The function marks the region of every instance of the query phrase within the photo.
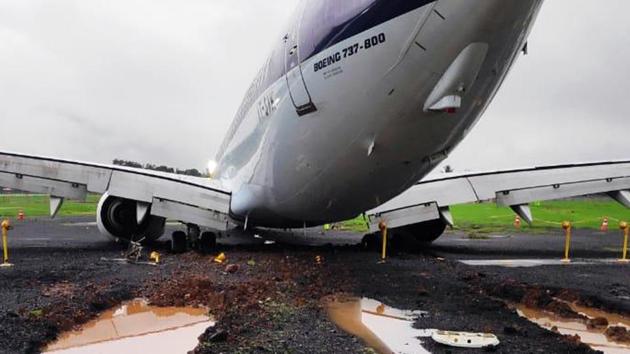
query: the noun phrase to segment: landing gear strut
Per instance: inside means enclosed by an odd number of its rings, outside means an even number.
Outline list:
[[[198,245],[198,250],[203,254],[207,254],[212,252],[216,247],[216,234],[212,232],[203,232],[199,240]]]
[[[185,232],[181,231],[176,231],[172,233],[171,242],[171,251],[174,253],[182,253],[186,252],[188,244],[187,236]]]
[[[212,252],[216,246],[216,234],[212,232],[205,232],[201,233],[199,226],[192,224],[187,224],[187,232],[179,231],[172,232],[171,251],[174,253],[183,253],[190,249],[194,249],[205,254]]]

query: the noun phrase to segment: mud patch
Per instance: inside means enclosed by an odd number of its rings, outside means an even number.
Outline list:
[[[545,329],[562,334],[582,343],[586,344],[595,350],[599,350],[607,354],[627,353],[630,352],[630,343],[627,343],[618,336],[610,335],[613,333],[626,332],[630,319],[615,314],[611,314],[595,309],[586,308],[573,304],[565,304],[577,315],[569,316],[565,314],[559,314],[552,311],[532,308],[525,305],[517,305],[515,307],[519,315],[523,317]]]
[[[214,325],[205,308],[155,307],[149,306],[147,301],[139,299],[126,303],[115,309],[104,312],[96,319],[85,324],[81,329],[62,334],[57,341],[44,348],[44,352],[69,354],[74,353],[84,353],[107,352],[122,354],[143,352],[160,353],[186,352],[194,348],[198,342],[197,337],[209,327]]]

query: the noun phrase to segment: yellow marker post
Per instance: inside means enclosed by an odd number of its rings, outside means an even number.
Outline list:
[[[9,263],[8,250],[8,232],[11,228],[9,220],[5,220],[1,223],[2,233],[3,255],[3,262],[0,266],[1,267],[12,267],[13,265]]]
[[[620,224],[620,229],[624,231],[624,241],[622,258],[618,261],[621,263],[630,263],[630,261],[627,257],[628,253],[628,248],[629,238],[630,228],[628,223],[623,221]]]
[[[379,223],[379,228],[381,232],[382,238],[382,245],[381,262],[385,262],[387,254],[387,226],[384,222],[380,222],[382,223]]]
[[[569,257],[570,248],[571,240],[571,232],[572,226],[570,222],[566,221],[562,224],[562,227],[565,231],[566,234],[565,247],[564,259],[562,259],[563,264],[564,263],[570,263],[571,261]]]

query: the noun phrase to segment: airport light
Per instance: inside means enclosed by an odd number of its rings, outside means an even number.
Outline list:
[[[215,172],[218,165],[216,161],[212,160],[209,160],[207,165],[207,169],[210,176],[211,177],[213,177]]]

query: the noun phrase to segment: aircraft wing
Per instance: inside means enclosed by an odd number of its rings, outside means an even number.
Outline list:
[[[378,231],[379,223],[384,221],[390,229],[432,220],[441,219],[452,226],[454,222],[449,207],[453,205],[487,201],[494,201],[500,206],[509,206],[527,222],[531,224],[533,217],[529,206],[530,202],[551,200],[588,195],[605,193],[630,209],[630,161],[620,161],[557,166],[538,167],[527,169],[456,175],[446,174],[442,177],[424,179],[396,198],[366,213],[372,233]]]
[[[224,189],[214,180],[117,166],[104,165],[0,152],[0,186],[28,192],[47,194],[51,196],[51,216],[55,216],[64,199],[77,200],[85,200],[88,193],[96,193],[138,201],[138,218],[142,219],[148,213],[157,216],[225,231],[229,223],[230,191]]]

